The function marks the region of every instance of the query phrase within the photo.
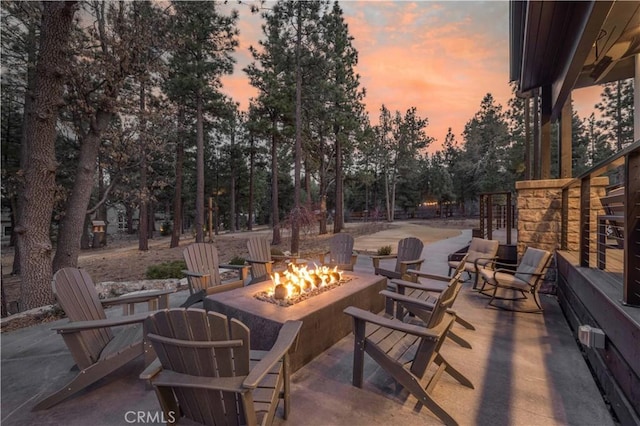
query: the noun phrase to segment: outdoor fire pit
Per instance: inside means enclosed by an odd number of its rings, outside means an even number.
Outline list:
[[[255,294],[256,298],[263,301],[277,304],[280,306],[290,306],[310,298],[348,282],[351,278],[343,277],[341,272],[336,267],[332,269],[325,266],[318,266],[311,268],[290,263],[287,269],[281,274],[276,272],[272,277],[272,286],[266,290]]]
[[[342,312],[347,306],[355,306],[374,312],[380,312],[384,307],[384,298],[378,293],[386,287],[386,279],[380,276],[355,272],[343,272],[338,285],[294,303],[287,303],[283,306],[277,303],[270,303],[257,295],[275,292],[275,286],[273,280],[209,296],[204,299],[204,309],[215,311],[240,320],[251,329],[251,349],[266,350],[271,348],[282,325],[288,320],[301,320],[303,323],[296,352],[291,357],[291,367],[294,372],[336,343],[352,331],[352,319]]]

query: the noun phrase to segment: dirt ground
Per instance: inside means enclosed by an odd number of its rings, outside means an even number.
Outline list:
[[[186,237],[180,241],[180,247],[169,248],[170,237],[155,237],[149,241],[149,251],[139,251],[136,235],[110,236],[106,246],[98,249],[82,250],[78,260],[78,266],[86,270],[96,283],[108,281],[133,281],[145,279],[148,267],[169,261],[181,260],[184,247],[193,242],[194,238]],[[386,223],[382,222],[368,223],[348,223],[345,230],[356,238],[355,250],[374,252],[386,242],[394,246],[393,242],[385,239],[385,234],[393,228],[399,227],[410,236],[416,236],[426,243],[449,237],[456,234],[456,230],[469,229],[477,226],[477,219],[433,219],[419,221]],[[249,232],[225,233],[214,237],[213,241],[218,249],[221,263],[225,263],[237,256],[245,258],[249,256],[245,245],[248,239],[257,233],[271,239],[272,233],[269,229],[263,228],[259,230]],[[13,247],[2,246],[1,259],[3,272],[2,283],[10,313],[14,313],[17,300],[20,296],[20,278],[4,273],[12,270],[13,256]],[[318,236],[317,231],[301,235],[300,252],[301,258],[314,259],[328,249],[328,241],[332,234]],[[283,231],[282,245],[276,246],[284,251],[290,249],[290,240],[287,232]],[[368,238],[357,238],[364,236]]]

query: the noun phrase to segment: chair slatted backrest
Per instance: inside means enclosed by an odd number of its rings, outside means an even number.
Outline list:
[[[529,274],[541,274],[545,269],[551,258],[551,253],[545,250],[528,247],[525,252],[516,270],[515,277],[534,286],[541,277],[534,275]]]
[[[406,237],[408,238],[401,239],[398,244],[397,260],[395,268],[395,272],[401,272],[401,262],[413,260],[420,259],[424,245],[420,239],[413,237]]]
[[[239,377],[248,375],[250,366],[250,330],[235,318],[230,320],[224,315],[199,309],[172,309],[156,312],[145,320],[145,329],[164,370],[201,377]],[[195,387],[173,387],[172,390],[184,416],[199,423],[233,425],[247,423],[245,410],[240,399],[235,392],[224,392],[202,389]]]
[[[260,237],[254,237],[246,241],[250,259],[255,260],[268,262],[272,260],[271,255],[270,243],[266,238]],[[251,266],[251,274],[254,279],[266,276],[267,274],[267,266],[260,263],[253,263]]]
[[[451,308],[461,288],[462,284],[460,280],[462,274],[462,270],[460,267],[454,274],[443,291],[434,299],[432,308],[428,310],[418,304],[412,304],[409,302],[400,302],[405,309],[423,321],[425,327],[430,328],[435,327],[441,323],[448,309]]]
[[[211,286],[220,285],[221,281],[219,270],[219,260],[217,248],[211,244],[203,243],[194,243],[183,249],[183,255],[188,271],[197,272],[211,275],[208,277],[199,278],[195,277],[190,277],[192,286],[195,291],[201,290]]]
[[[77,321],[100,320],[106,319],[106,315],[100,301],[92,279],[86,271],[66,266],[55,273],[52,284],[54,294],[69,320],[73,322]],[[109,327],[79,332],[81,341],[70,350],[79,368],[83,369],[97,362],[103,349],[114,337]]]
[[[342,233],[338,233],[333,236],[330,241],[330,262],[333,264],[346,265],[350,265],[351,263],[353,253],[354,239],[350,234]]]

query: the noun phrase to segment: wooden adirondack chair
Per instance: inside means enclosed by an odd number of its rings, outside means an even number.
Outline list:
[[[422,274],[429,277],[429,281],[417,283],[403,280],[392,280],[397,288],[397,293],[386,290],[380,293],[394,304],[393,317],[405,322],[418,323],[428,328],[434,327],[442,318],[434,316],[434,312],[445,310],[455,316],[456,322],[459,318],[457,313],[453,311],[452,306],[461,288],[462,264],[457,270],[453,277],[445,277],[428,274]],[[471,349],[471,345],[467,341],[450,330],[447,336],[463,347]],[[435,287],[428,285],[435,280],[436,284],[442,284],[446,280],[444,288],[434,294],[431,290]],[[463,325],[468,324],[471,329],[475,329],[472,325],[461,319]]]
[[[407,274],[407,269],[414,269],[419,270],[424,260],[421,255],[424,245],[422,241],[414,237],[410,237],[399,240],[397,254],[385,255],[375,255],[371,256],[374,268],[375,275],[382,275],[390,279],[411,279]],[[393,270],[380,267],[380,261],[385,259],[396,259],[395,267]]]
[[[480,270],[480,275],[483,280],[482,292],[487,284],[493,287],[493,292],[488,305],[508,310],[527,312],[541,312],[543,309],[538,298],[537,291],[541,281],[545,275],[547,267],[552,257],[552,253],[545,250],[528,247],[523,256],[515,271],[508,269],[504,269],[498,268],[494,270],[484,269]],[[519,309],[515,304],[509,305],[496,305],[495,300],[504,300],[515,301],[528,299],[526,293],[531,293],[537,306],[537,310],[529,310]],[[503,295],[499,296],[497,294],[498,289],[512,290],[515,296],[511,297]],[[501,264],[496,262],[497,267]]]
[[[194,243],[183,249],[183,256],[188,269],[183,271],[187,278],[190,294],[186,301],[180,306],[188,307],[198,302],[203,301],[205,296],[242,287],[248,275],[249,266],[220,264],[217,250],[212,244],[202,243]],[[220,268],[230,269],[234,270],[238,273],[238,277],[224,282],[221,281]]]
[[[350,234],[342,233],[338,233],[333,236],[330,241],[330,250],[322,254],[320,258],[320,264],[333,268],[337,266],[341,270],[353,271],[354,266],[357,260],[357,254],[353,253],[354,239]],[[327,254],[329,258],[327,261]]]
[[[269,242],[267,239],[259,237],[252,237],[247,242],[249,257],[246,261],[251,265],[251,279],[250,284],[252,284],[263,281],[269,280],[272,273],[273,265],[274,262],[271,257],[271,252]]]
[[[267,425],[272,424],[279,399],[284,400],[284,418],[287,418],[290,408],[289,351],[294,350],[302,321],[288,321],[281,328],[277,339],[270,351],[249,351],[250,331],[243,323],[220,314],[199,309],[173,309],[157,312],[146,320],[145,327],[162,367],[151,375],[151,381],[166,419],[178,421],[183,417],[199,423],[214,425],[242,424],[251,425]],[[142,378],[149,377],[144,373]]]
[[[473,389],[473,384],[460,372],[451,366],[440,354],[439,350],[455,319],[443,304],[438,304],[430,315],[430,328],[420,325],[406,323],[398,319],[379,315],[351,306],[343,311],[354,318],[354,346],[353,385],[362,389],[364,373],[364,354],[366,353],[401,385],[446,424],[457,424],[453,417],[449,414],[431,397],[430,393],[437,383],[442,373],[446,372],[462,384]],[[428,378],[424,376],[432,363],[438,366],[435,372]],[[413,301],[403,303],[406,309],[414,309],[420,304]]]
[[[402,281],[399,286],[396,282],[397,291],[401,294],[405,294],[425,300],[434,299],[434,292],[438,297],[442,297],[440,294],[450,286],[452,278],[435,274],[431,274],[416,270],[409,269],[407,273],[415,277],[409,281]],[[454,277],[460,273],[464,272],[465,267],[468,263],[466,260],[467,254],[463,253],[453,274]],[[475,330],[475,327],[457,313],[456,318],[456,322],[470,330]]]
[[[247,246],[250,258],[245,260],[251,265],[251,279],[250,284],[253,284],[271,279],[271,275],[273,272],[274,259],[271,253],[271,248],[268,239],[261,237],[253,237],[248,240]],[[287,260],[296,259],[296,256],[282,256],[282,260]]]
[[[497,259],[498,252],[500,244],[498,240],[490,240],[473,237],[466,252],[459,252],[453,253],[448,256],[449,274],[460,265],[462,256],[466,255],[466,259],[463,263],[464,269],[468,274],[474,273],[474,283],[473,288],[476,289],[478,285],[479,269],[484,268],[492,268],[494,263]]]
[[[80,371],[76,377],[58,391],[40,401],[35,405],[34,410],[47,409],[97,381],[140,355],[145,355],[145,365],[149,364],[155,356],[150,345],[144,345],[141,323],[149,316],[149,312],[107,319],[103,305],[114,306],[118,299],[125,305],[161,298],[173,290],[150,292],[144,295],[99,300],[93,281],[86,271],[74,268],[62,268],[53,277],[53,292],[70,321],[68,324],[54,328],[62,336]],[[128,325],[115,334],[111,327]]]

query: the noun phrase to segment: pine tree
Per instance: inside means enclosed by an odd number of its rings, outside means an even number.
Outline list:
[[[628,79],[605,84],[601,96],[601,101],[594,106],[600,111],[601,119],[596,122],[601,129],[602,133],[608,137],[610,141],[617,151],[621,150],[626,146],[634,142],[633,136],[634,93],[633,79]]]
[[[236,24],[238,15],[235,9],[229,17],[219,13],[215,2],[203,1],[185,2],[175,1],[171,3],[174,10],[171,35],[177,42],[171,53],[170,64],[170,80],[166,85],[170,99],[185,103],[194,114],[196,131],[196,213],[195,222],[197,242],[204,242],[204,207],[205,169],[204,165],[205,151],[205,135],[204,128],[205,114],[217,108],[222,100],[220,92],[222,75],[232,73],[235,59],[230,55],[238,45]]]

